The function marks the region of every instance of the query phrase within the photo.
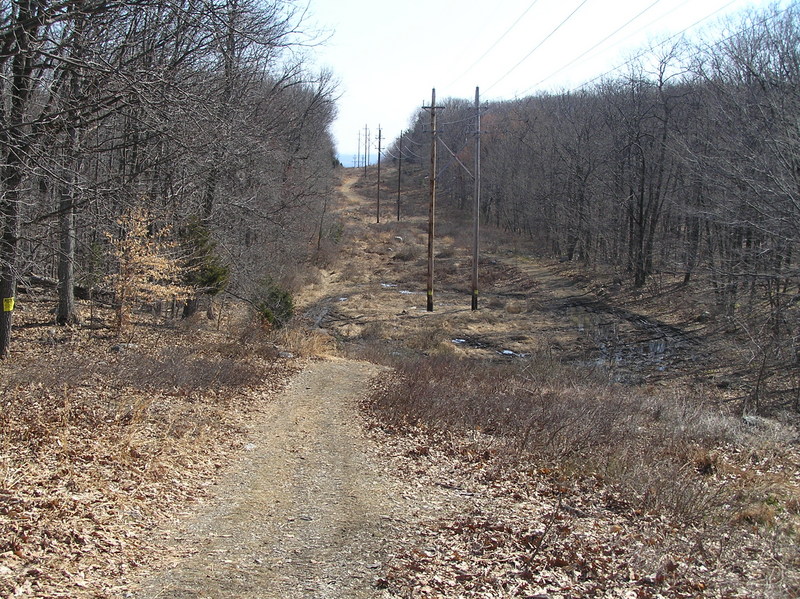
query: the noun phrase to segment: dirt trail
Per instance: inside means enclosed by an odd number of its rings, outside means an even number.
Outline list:
[[[169,536],[180,557],[171,569],[145,585],[136,599],[231,598],[358,598],[398,596],[376,584],[392,561],[420,539],[406,538],[418,524],[462,511],[464,497],[450,484],[409,484],[387,469],[387,448],[378,448],[363,433],[357,404],[368,394],[370,380],[386,371],[375,365],[351,360],[331,359],[310,363],[252,426],[251,440],[236,468],[221,480],[211,504]],[[340,184],[341,199],[335,213],[345,228],[348,241],[338,262],[320,273],[319,282],[304,291],[297,304],[311,327],[323,327],[345,341],[357,344],[366,337],[400,352],[407,344],[419,351],[461,352],[496,359],[526,355],[542,340],[526,331],[551,331],[550,336],[564,335],[563,316],[554,313],[554,305],[576,296],[580,290],[569,280],[532,261],[515,259],[513,264],[501,264],[504,258],[493,261],[499,274],[481,312],[470,311],[458,286],[443,282],[437,290],[437,312],[426,313],[417,275],[425,258],[422,246],[424,218],[410,216],[402,223],[373,224],[372,204],[357,187],[357,177],[349,173]],[[463,271],[453,258],[440,260],[440,273]],[[533,298],[542,309],[514,308]],[[455,337],[480,340],[474,344],[453,342]],[[413,259],[406,261],[395,258],[410,249]],[[452,472],[435,475],[448,482]]]
[[[173,569],[145,586],[137,598],[233,597],[246,598],[342,597],[355,598],[380,596],[375,583],[388,551],[387,540],[393,538],[393,522],[404,510],[377,463],[369,442],[361,433],[356,409],[358,401],[366,394],[369,381],[381,372],[377,366],[348,360],[327,360],[312,363],[292,381],[291,386],[270,406],[255,431],[239,466],[221,482],[212,504],[171,539],[186,555]]]

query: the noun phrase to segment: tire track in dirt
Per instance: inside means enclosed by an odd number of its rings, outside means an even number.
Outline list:
[[[375,365],[347,360],[315,361],[295,377],[288,389],[270,406],[255,431],[240,464],[220,484],[213,503],[173,537],[172,541],[185,555],[174,568],[144,585],[137,599],[229,598],[356,598],[380,596],[374,585],[388,554],[390,540],[394,537],[394,518],[402,511],[401,498],[392,492],[368,440],[363,436],[356,405],[368,391],[369,381],[382,371]]]

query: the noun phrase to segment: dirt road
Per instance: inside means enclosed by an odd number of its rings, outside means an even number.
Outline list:
[[[149,583],[135,596],[140,599],[204,597],[223,598],[356,598],[381,596],[375,581],[385,560],[395,521],[405,509],[377,464],[369,441],[362,435],[355,404],[365,395],[370,379],[380,374],[379,366],[347,360],[327,360],[311,363],[272,405],[261,420],[239,466],[220,483],[212,504],[175,534],[172,541],[186,556],[169,571]]]

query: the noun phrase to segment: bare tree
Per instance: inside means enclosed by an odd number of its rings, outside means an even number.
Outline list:
[[[132,207],[143,207],[178,236],[182,225],[199,216],[217,242],[207,245],[227,252],[228,265],[246,270],[255,261],[253,238],[270,239],[279,231],[285,239],[306,239],[308,227],[294,224],[315,221],[333,164],[333,146],[328,130],[334,114],[334,81],[328,73],[313,75],[289,53],[308,38],[301,37],[302,15],[290,1],[229,0],[212,4],[198,0],[79,0],[68,2],[17,0],[0,8],[0,139],[2,143],[0,190],[0,295],[5,299],[0,317],[0,357],[8,353],[17,278],[33,269],[59,279],[58,322],[71,323],[78,319],[73,294],[77,282],[98,282],[109,270],[107,233],[115,233],[118,218]],[[53,262],[58,262],[58,273],[48,272]]]

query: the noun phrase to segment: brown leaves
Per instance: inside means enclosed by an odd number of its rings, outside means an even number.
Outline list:
[[[250,416],[288,374],[288,370],[253,357],[253,365],[216,354],[214,335],[208,333],[209,344],[201,346],[175,329],[169,332],[170,344],[166,345],[158,330],[143,329],[135,353],[111,354],[104,338],[82,338],[43,347],[37,343],[36,327],[19,329],[32,335],[17,343],[22,353],[3,365],[0,392],[0,597],[121,597],[138,568],[162,559],[164,548],[157,547],[163,525],[203,494],[208,479],[224,465],[239,441],[237,436]],[[30,306],[23,314],[33,320],[37,306]],[[258,361],[258,377],[252,377]]]
[[[636,510],[621,492],[595,478],[568,480],[553,467],[540,467],[524,462],[519,454],[504,450],[503,440],[489,435],[425,433],[407,429],[406,436],[387,434],[374,425],[373,434],[392,456],[387,468],[410,481],[407,488],[414,501],[425,508],[421,521],[409,527],[407,544],[389,564],[381,583],[396,597],[478,598],[501,597],[565,597],[685,598],[703,596],[737,596],[784,597],[789,584],[775,584],[767,573],[766,555],[744,554],[729,544],[735,533],[749,545],[765,548],[771,542],[754,532],[738,533],[721,528],[690,527],[665,516]],[[787,561],[783,575],[796,580]],[[431,498],[434,491],[445,495],[434,502]]]
[[[181,282],[184,272],[183,266],[176,252],[179,244],[169,239],[170,227],[157,225],[149,212],[140,207],[134,207],[123,214],[117,222],[120,228],[118,236],[107,234],[112,249],[111,254],[116,264],[116,271],[107,277],[108,282],[114,290],[117,309],[117,327],[121,330],[129,324],[131,305],[135,302],[150,302],[179,295],[184,297],[189,291]]]

